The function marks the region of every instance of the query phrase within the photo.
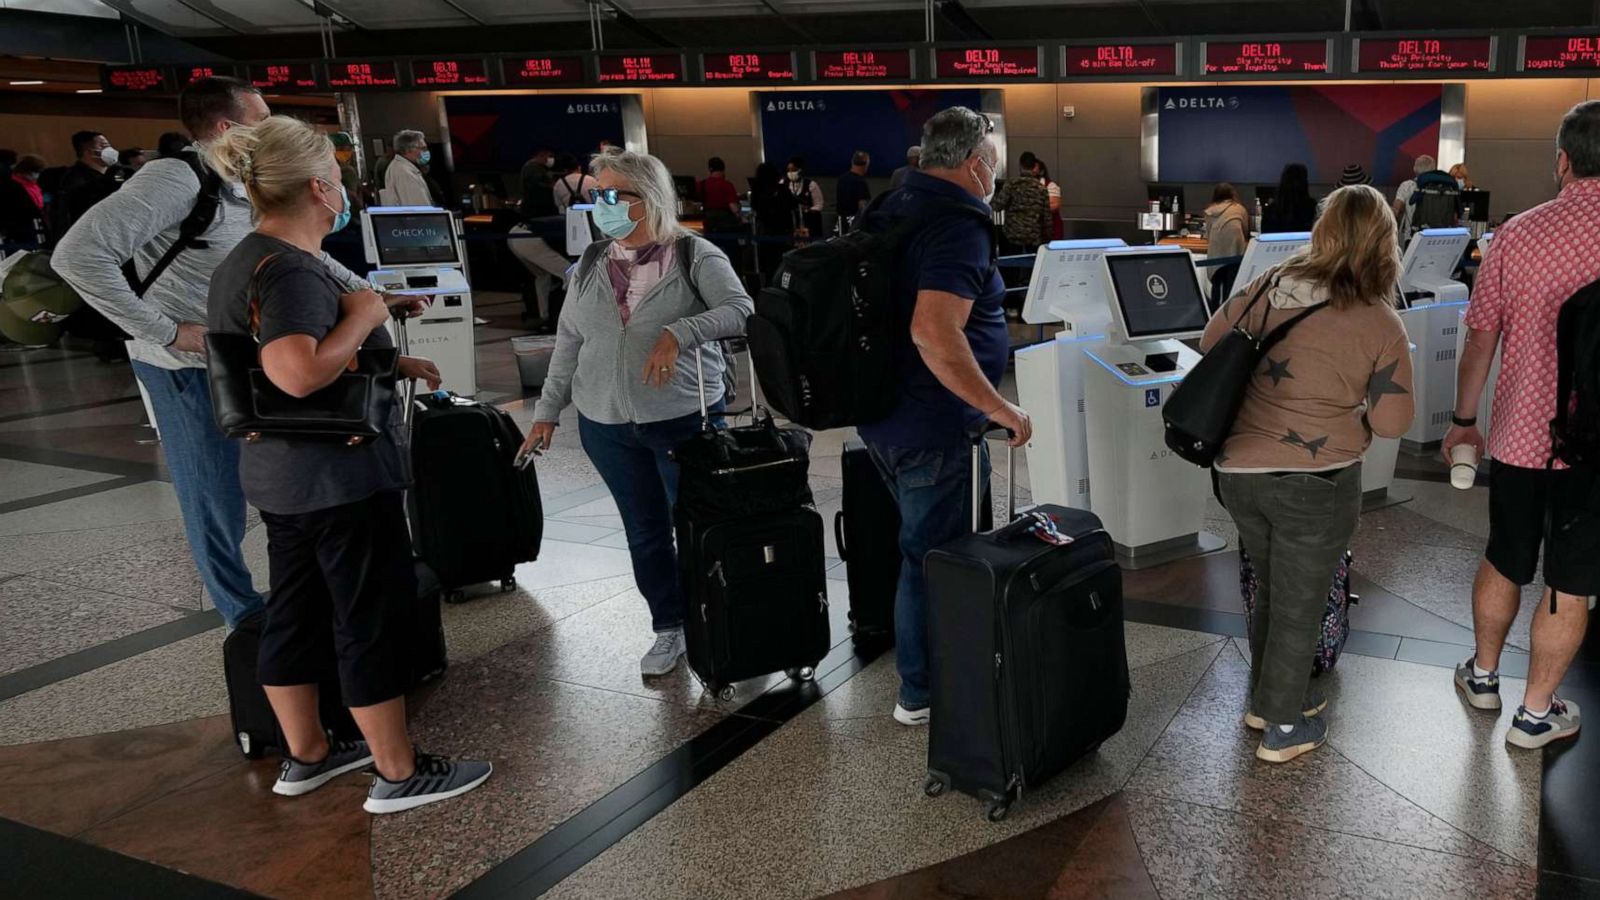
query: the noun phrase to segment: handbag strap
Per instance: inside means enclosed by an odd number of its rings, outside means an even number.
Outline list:
[[[259,342],[261,314],[261,301],[258,282],[260,274],[269,263],[278,258],[282,254],[274,253],[263,257],[257,264],[248,283],[248,326],[250,335]],[[352,355],[345,365],[345,370],[352,373],[359,371],[358,355]]]

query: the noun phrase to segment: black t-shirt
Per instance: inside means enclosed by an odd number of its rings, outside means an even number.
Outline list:
[[[838,179],[836,195],[838,214],[842,217],[853,217],[858,215],[863,205],[871,200],[871,190],[866,178],[852,171],[847,171]]]
[[[351,448],[340,441],[266,437],[243,446],[240,477],[248,501],[257,508],[276,514],[293,515],[359,502],[381,491],[403,489],[408,479],[402,456],[406,441],[400,410],[395,409],[384,437]],[[263,346],[288,335],[304,334],[320,341],[336,326],[341,314],[340,298],[347,290],[330,274],[322,260],[290,244],[256,232],[244,238],[213,273],[208,300],[209,329],[220,332],[249,333],[249,307],[252,281],[260,303],[259,341]],[[370,334],[363,345],[372,349],[394,346],[386,330],[381,327]]]

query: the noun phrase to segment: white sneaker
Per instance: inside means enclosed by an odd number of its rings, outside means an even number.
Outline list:
[[[686,651],[684,631],[680,628],[658,633],[654,643],[648,652],[642,657],[640,666],[642,675],[646,677],[657,677],[665,675],[673,671]]]
[[[927,725],[930,720],[930,707],[926,706],[915,709],[909,709],[898,703],[893,712],[893,718],[899,723],[906,726],[920,726]]]

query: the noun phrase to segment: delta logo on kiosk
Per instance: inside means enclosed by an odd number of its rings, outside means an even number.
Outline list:
[[[1237,96],[1222,97],[1218,96],[1211,97],[1198,97],[1194,98],[1180,97],[1175,98],[1169,97],[1162,108],[1168,110],[1197,109],[1225,109],[1236,110],[1241,106],[1241,102]]]
[[[620,111],[620,105],[614,102],[609,103],[568,103],[566,113],[570,115],[581,114],[599,114],[616,113]]]
[[[803,99],[799,100],[768,100],[765,111],[772,112],[819,111],[827,111],[826,101],[821,99]]]

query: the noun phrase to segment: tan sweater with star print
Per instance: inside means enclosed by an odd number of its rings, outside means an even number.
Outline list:
[[[1409,429],[1414,411],[1411,353],[1403,322],[1384,296],[1377,303],[1344,309],[1327,307],[1300,321],[1264,358],[1251,379],[1240,414],[1215,466],[1221,472],[1240,473],[1325,471],[1359,463],[1374,436],[1399,437]],[[1320,285],[1267,272],[1233,296],[1211,321],[1202,340],[1201,351],[1209,349],[1230,330],[1260,288],[1266,292],[1242,324],[1254,335],[1270,329],[1327,296]]]

